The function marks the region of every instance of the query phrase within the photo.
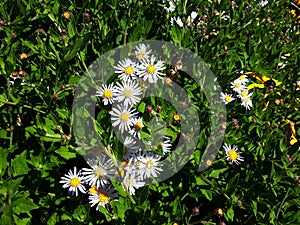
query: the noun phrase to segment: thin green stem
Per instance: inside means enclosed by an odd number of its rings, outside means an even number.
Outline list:
[[[287,190],[289,191],[287,191],[285,196],[282,201],[277,212],[276,219],[277,221],[279,216],[279,215],[285,201],[288,196],[288,195],[290,191],[290,189]]]
[[[47,113],[43,111],[32,106],[26,105],[21,105],[22,107],[34,110],[35,111],[39,112],[43,114],[45,114]],[[13,106],[17,106],[17,104],[9,101],[4,100],[0,100],[0,104],[1,103]]]

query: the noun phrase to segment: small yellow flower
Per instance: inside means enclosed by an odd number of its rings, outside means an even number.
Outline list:
[[[29,58],[28,57],[28,55],[26,53],[22,53],[20,56],[20,58],[21,60]]]
[[[67,11],[63,13],[63,16],[64,18],[69,20],[71,17],[71,12]]]
[[[173,115],[173,118],[174,122],[179,122],[181,118],[180,119],[180,114],[177,113]]]
[[[223,210],[221,208],[217,208],[215,211],[217,215],[217,216],[222,217],[224,214]]]
[[[207,160],[206,163],[206,165],[210,167],[211,165],[212,167],[212,161],[211,160]]]

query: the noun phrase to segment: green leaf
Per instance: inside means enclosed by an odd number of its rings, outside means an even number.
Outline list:
[[[220,174],[221,174],[229,168],[223,168],[221,169],[216,169],[212,170],[210,174],[209,173],[209,177],[210,177],[214,178],[219,179]]]
[[[12,160],[13,175],[15,176],[24,175],[22,174],[27,174],[30,169],[29,168],[27,165],[26,161],[26,157],[27,151],[23,151],[21,154],[16,156],[15,159]]]
[[[37,209],[38,207],[33,201],[32,199],[28,198],[26,199],[22,199],[22,202],[18,204],[14,207],[14,213],[18,214],[23,213],[27,213],[32,210]]]
[[[226,219],[230,221],[233,221],[234,215],[234,210],[231,208],[227,210],[225,214]]]
[[[76,158],[76,153],[72,152],[69,151],[67,147],[63,146],[61,148],[55,151],[57,154],[58,154],[62,157],[68,160],[68,159],[72,158]]]

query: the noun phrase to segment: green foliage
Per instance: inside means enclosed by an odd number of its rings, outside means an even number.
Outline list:
[[[270,2],[264,7],[258,5],[258,1],[250,1],[250,6],[244,1],[191,1],[176,1],[176,11],[166,12],[163,1],[112,0],[108,1],[92,0],[80,1],[9,0],[0,2],[0,55],[0,112],[0,224],[115,224],[172,224],[176,221],[180,224],[217,224],[221,221],[231,224],[300,224],[300,210],[299,187],[300,141],[291,145],[291,128],[288,120],[295,122],[296,138],[300,135],[299,92],[296,83],[300,78],[299,24],[288,11],[297,5],[285,0]],[[257,73],[262,76],[268,76],[283,83],[273,89],[254,87],[252,97],[253,105],[251,110],[245,110],[238,100],[228,104],[225,143],[237,145],[245,161],[238,165],[226,161],[224,148],[220,149],[218,156],[212,158],[212,165],[203,171],[198,171],[199,164],[210,134],[209,106],[203,91],[188,75],[180,71],[174,75],[168,70],[168,76],[184,88],[199,112],[201,130],[197,147],[190,160],[180,172],[165,181],[140,188],[131,199],[119,184],[112,182],[119,195],[118,201],[112,201],[109,208],[91,208],[86,196],[70,197],[59,182],[62,176],[75,166],[79,168],[89,167],[78,151],[85,150],[76,145],[72,128],[72,104],[77,85],[88,68],[99,56],[122,44],[148,39],[168,41],[182,46],[194,52],[204,60],[217,78],[223,92],[233,93],[229,84],[239,77],[241,71]],[[172,124],[172,115],[177,112],[169,104],[158,98],[151,97],[139,103],[138,111],[144,114],[147,126],[153,116],[146,108],[149,104],[168,124]],[[111,132],[108,115],[98,110],[93,125],[103,140],[110,138]],[[173,124],[166,134],[174,144],[177,140],[180,125]],[[196,11],[198,24],[185,24],[192,11]],[[179,17],[183,20],[183,28],[176,23],[170,24],[170,19]],[[144,138],[151,137],[151,129],[146,127],[140,135]],[[215,211],[218,207],[224,210],[224,216],[218,216]],[[250,75],[249,84],[262,82]],[[87,111],[81,110],[80,115],[87,118],[91,116]],[[62,16],[66,11],[71,13],[70,20]],[[200,213],[193,213],[194,207],[199,207]],[[81,133],[82,138],[88,138],[89,134]],[[97,144],[97,140],[92,139],[90,143]],[[221,18],[228,14],[228,21]],[[278,63],[287,64],[283,69]],[[162,106],[162,111],[157,110],[157,106]],[[283,101],[277,105],[276,100]],[[239,121],[237,126],[233,121]]]

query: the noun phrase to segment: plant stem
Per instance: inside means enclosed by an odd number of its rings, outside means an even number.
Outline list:
[[[26,108],[34,110],[43,114],[45,114],[47,113],[43,111],[36,108],[32,106],[26,105],[21,105],[25,108]],[[17,106],[17,104],[9,101],[4,100],[0,100],[0,103],[6,104],[8,105]]]

